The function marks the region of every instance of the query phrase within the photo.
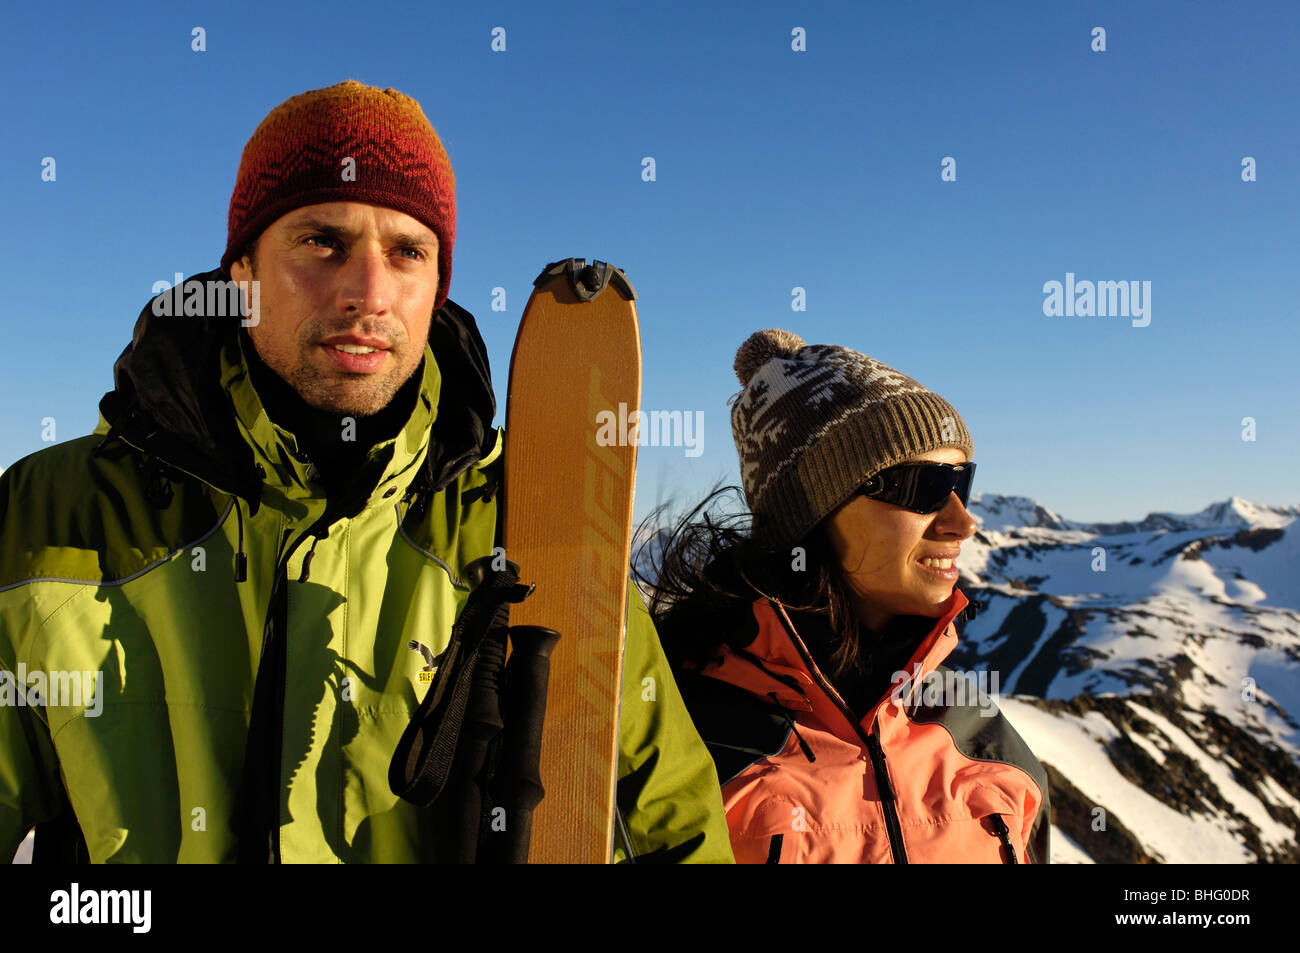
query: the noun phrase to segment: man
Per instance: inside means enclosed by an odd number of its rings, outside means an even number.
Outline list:
[[[228,243],[221,266],[145,305],[93,434],[31,455],[0,476],[0,668],[14,673],[0,689],[0,848],[7,857],[36,824],[35,860],[397,862],[437,859],[430,813],[394,796],[387,780],[392,753],[428,685],[426,666],[444,647],[470,589],[464,568],[496,546],[504,462],[485,350],[471,315],[447,299],[455,231],[454,179],[446,153],[417,102],[401,94],[350,81],[293,97],[268,114],[244,150],[230,207]],[[730,862],[731,856],[712,762],[684,711],[644,605],[630,593],[620,734],[618,799],[638,860]],[[257,289],[245,320],[210,313],[221,296],[184,294],[229,278]],[[655,702],[640,701],[645,677],[659,685]]]

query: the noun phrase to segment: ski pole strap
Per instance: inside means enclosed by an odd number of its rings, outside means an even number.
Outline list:
[[[494,569],[495,555],[471,562],[465,573],[471,582],[477,582],[453,628],[449,644],[428,691],[399,741],[389,768],[390,787],[395,794],[416,805],[428,807],[444,789],[454,761],[480,647],[490,630],[508,627],[509,604],[520,602],[532,591],[532,587],[518,583],[519,566],[505,559],[503,569]]]
[[[506,653],[505,628],[493,627],[480,643],[473,666],[472,684],[450,775],[434,809],[438,860],[464,864],[481,862],[480,842],[484,831],[490,830],[493,806],[490,785],[496,772],[503,732],[501,695]]]

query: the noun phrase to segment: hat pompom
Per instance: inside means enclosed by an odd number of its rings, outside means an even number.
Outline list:
[[[753,333],[738,349],[733,366],[742,386],[747,386],[750,380],[761,366],[774,358],[791,356],[798,349],[805,346],[803,339],[795,333],[778,329],[767,329]]]

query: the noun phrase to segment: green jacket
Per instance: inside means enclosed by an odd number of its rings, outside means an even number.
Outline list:
[[[91,862],[222,862],[235,860],[243,822],[236,816],[264,635],[271,625],[283,625],[287,677],[274,681],[284,704],[278,773],[270,760],[263,800],[279,797],[279,855],[284,862],[412,862],[431,859],[430,815],[391,793],[387,773],[393,751],[428,685],[424,656],[407,646],[412,640],[439,654],[468,595],[462,569],[494,548],[503,464],[486,353],[471,316],[450,301],[434,315],[416,408],[397,437],[371,450],[369,492],[328,501],[293,436],[270,421],[249,378],[236,319],[155,316],[147,304],[114,371],[115,389],[104,397],[96,434],[49,447],[18,462],[0,477],[0,671],[0,738],[0,855],[8,859],[31,826],[75,816]],[[713,763],[687,715],[647,612],[630,585],[620,731],[618,797],[638,859],[731,863],[731,851]],[[189,281],[223,280],[212,271]]]

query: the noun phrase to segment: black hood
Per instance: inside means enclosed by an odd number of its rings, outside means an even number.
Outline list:
[[[99,407],[111,430],[101,447],[117,437],[225,491],[256,503],[262,482],[254,467],[252,451],[239,433],[231,405],[220,381],[221,348],[238,344],[239,316],[184,315],[184,292],[198,282],[201,308],[209,301],[209,283],[228,283],[232,278],[221,268],[193,276],[147,302],[137,319],[132,340],[114,364],[114,389],[103,396]],[[486,350],[472,315],[449,299],[432,317],[429,340],[441,377],[439,402],[426,456],[417,479],[423,492],[436,492],[451,483],[459,474],[490,451],[496,441],[492,422],[496,408]],[[230,297],[214,294],[211,300],[229,302]]]

